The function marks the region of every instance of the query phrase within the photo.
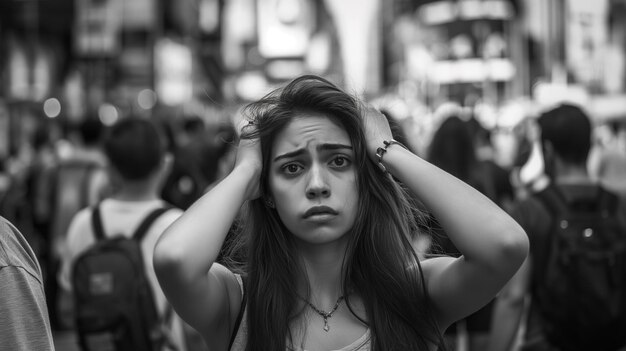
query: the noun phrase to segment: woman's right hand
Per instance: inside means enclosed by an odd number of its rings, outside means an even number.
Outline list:
[[[369,157],[374,163],[378,163],[377,151],[379,147],[384,147],[384,141],[392,140],[393,136],[389,123],[386,117],[378,110],[371,106],[367,106],[362,110],[363,117],[366,140],[366,145]]]
[[[241,135],[237,151],[234,171],[241,171],[245,174],[250,176],[246,191],[246,200],[252,200],[261,196],[260,187],[260,180],[262,171],[263,163],[261,151],[261,141],[256,137],[250,137],[251,134],[255,133],[257,128],[254,124],[246,122],[240,129],[240,135]]]

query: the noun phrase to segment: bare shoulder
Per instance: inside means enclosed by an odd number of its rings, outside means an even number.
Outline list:
[[[243,297],[242,292],[241,278],[238,278],[238,275],[223,265],[218,263],[214,263],[208,273],[209,279],[217,283],[216,286],[222,287],[221,288],[223,295],[220,300],[225,302],[227,301],[230,306],[229,311],[231,315],[230,317],[237,316],[241,303]]]
[[[233,289],[239,291],[240,289],[240,284],[237,277],[238,275],[225,266],[221,264],[216,262],[211,267],[209,271],[209,275],[216,279],[226,286],[227,289]]]
[[[227,343],[233,330],[234,323],[241,307],[241,302],[242,298],[240,285],[236,275],[226,267],[215,262],[207,274],[208,287],[204,292],[205,295],[196,299],[189,314],[191,318],[187,320],[202,336],[209,349],[223,349]]]

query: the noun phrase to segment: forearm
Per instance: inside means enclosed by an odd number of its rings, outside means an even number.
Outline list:
[[[217,258],[226,236],[241,207],[247,198],[247,188],[253,173],[243,167],[237,167],[226,178],[199,199],[176,220],[163,234],[156,246],[154,260],[158,275],[159,267],[173,269],[191,279],[205,275]]]
[[[383,162],[387,169],[416,195],[435,216],[449,237],[468,262],[472,261],[484,263],[501,270],[503,261],[517,269],[526,256],[528,245],[527,238],[523,230],[507,213],[481,193],[460,180],[399,146],[393,144],[384,155]]]

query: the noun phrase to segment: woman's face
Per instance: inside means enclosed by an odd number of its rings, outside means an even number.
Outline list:
[[[285,225],[296,237],[305,242],[317,244],[331,242],[340,238],[352,228],[356,218],[358,198],[354,160],[354,153],[350,139],[345,130],[323,115],[306,113],[296,117],[280,132],[276,136],[272,149],[269,173],[269,190],[279,216]]]

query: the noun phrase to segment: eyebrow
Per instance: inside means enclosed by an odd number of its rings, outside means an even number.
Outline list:
[[[319,151],[330,150],[352,150],[353,148],[349,145],[329,143],[325,143],[318,146],[317,148]],[[279,155],[273,159],[273,162],[276,162],[282,159],[290,158],[294,157],[299,156],[305,153],[305,148],[300,148],[295,150]]]

